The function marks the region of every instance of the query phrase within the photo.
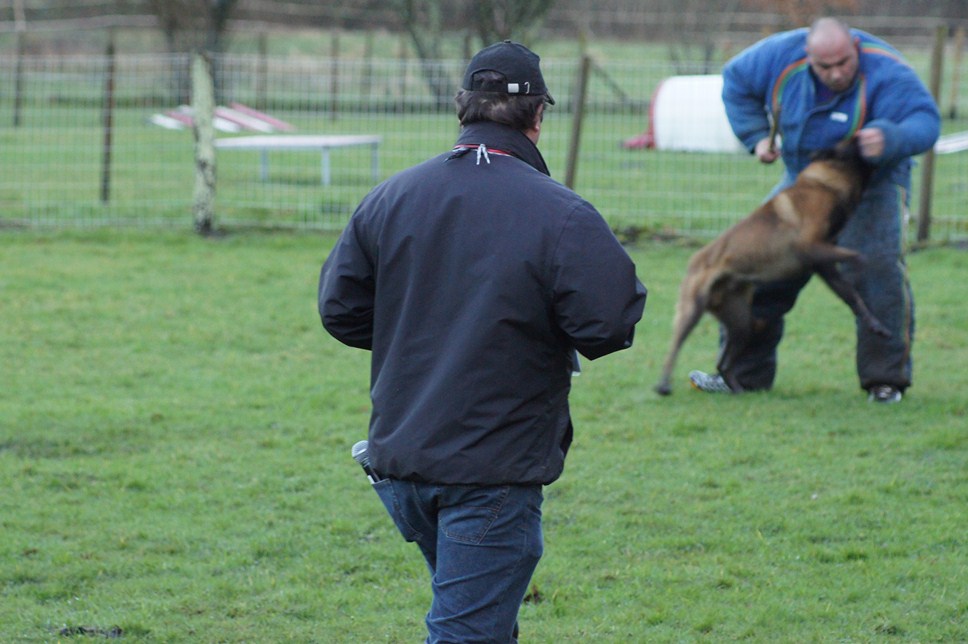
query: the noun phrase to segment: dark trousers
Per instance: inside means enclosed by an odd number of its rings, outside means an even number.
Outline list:
[[[902,235],[903,215],[906,211],[906,193],[897,185],[882,182],[868,189],[861,204],[838,237],[838,244],[861,252],[866,259],[859,265],[841,265],[842,274],[855,286],[873,314],[891,331],[891,338],[885,338],[870,332],[861,321],[857,321],[856,367],[861,388],[866,389],[878,384],[890,384],[904,391],[912,382],[911,346],[914,334],[914,302],[902,255]],[[772,387],[777,369],[777,348],[783,336],[785,314],[792,309],[801,290],[809,280],[809,276],[803,278],[761,285],[754,294],[753,314],[762,324],[744,351],[735,362],[732,371],[745,390],[766,390]]]
[[[388,479],[375,483],[374,488],[404,538],[417,543],[426,561],[432,577],[433,602],[426,618],[428,634],[427,644],[450,643],[482,643],[509,644],[517,641],[517,615],[534,571],[543,552],[541,509],[543,498],[541,486],[470,486],[440,485]]]

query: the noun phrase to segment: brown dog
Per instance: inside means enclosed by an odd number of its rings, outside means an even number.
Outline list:
[[[835,293],[876,333],[886,337],[891,334],[870,312],[853,286],[842,277],[836,262],[861,262],[860,253],[834,245],[833,241],[857,206],[872,172],[871,166],[862,160],[855,140],[851,139],[829,150],[819,152],[791,186],[780,192],[693,255],[682,283],[674,321],[673,340],[660,380],[654,389],[661,395],[671,394],[670,379],[679,349],[706,310],[715,316],[725,329],[726,339],[717,368],[732,390],[739,393],[743,388],[730,372],[733,362],[747,344],[757,325],[752,313],[752,298],[756,284],[789,279],[811,271],[819,274]]]

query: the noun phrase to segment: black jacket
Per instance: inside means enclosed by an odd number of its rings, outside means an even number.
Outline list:
[[[390,477],[446,484],[548,484],[560,476],[572,433],[568,402],[574,348],[589,360],[630,346],[647,294],[636,277],[634,265],[597,211],[578,195],[551,179],[536,146],[521,132],[492,123],[465,126],[454,150],[397,174],[375,188],[361,203],[322,268],[318,296],[319,311],[325,328],[345,345],[372,350],[369,455],[375,470]]]

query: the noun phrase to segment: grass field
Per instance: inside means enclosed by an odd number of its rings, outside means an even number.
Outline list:
[[[334,237],[308,234],[231,234],[208,240],[186,233],[138,231],[2,232],[0,238],[0,642],[55,642],[116,635],[133,642],[420,642],[429,595],[426,571],[414,546],[402,542],[349,452],[366,431],[368,354],[341,346],[322,332],[315,309],[316,275]],[[815,280],[790,317],[775,391],[732,397],[703,396],[683,386],[688,369],[713,366],[716,326],[707,319],[683,350],[673,396],[662,400],[651,391],[668,342],[674,295],[691,247],[641,241],[631,251],[651,295],[633,349],[586,364],[572,394],[577,437],[563,477],[545,491],[545,553],[521,616],[522,642],[968,642],[968,379],[967,252],[956,248],[930,248],[908,258],[918,306],[915,385],[900,406],[872,406],[858,388],[854,374],[852,321],[846,308]]]

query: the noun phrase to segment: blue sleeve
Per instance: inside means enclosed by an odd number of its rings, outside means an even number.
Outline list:
[[[893,165],[908,157],[927,151],[934,145],[940,133],[940,114],[934,99],[912,69],[905,66],[899,71],[891,75],[882,94],[876,97],[870,119],[863,127],[881,129],[885,137],[885,149],[881,156],[873,161],[878,165]]]
[[[756,66],[752,57],[740,57],[728,62],[723,71],[723,90],[722,97],[727,117],[733,132],[749,151],[753,150],[757,142],[768,135],[770,127],[765,109],[766,101],[766,90],[763,84],[764,75],[755,71]]]
[[[723,91],[722,96],[727,117],[735,135],[751,152],[759,140],[769,135],[770,125],[768,117],[770,88],[776,77],[782,70],[782,61],[799,47],[803,29],[774,35],[758,42],[743,51],[727,63],[723,70]]]

